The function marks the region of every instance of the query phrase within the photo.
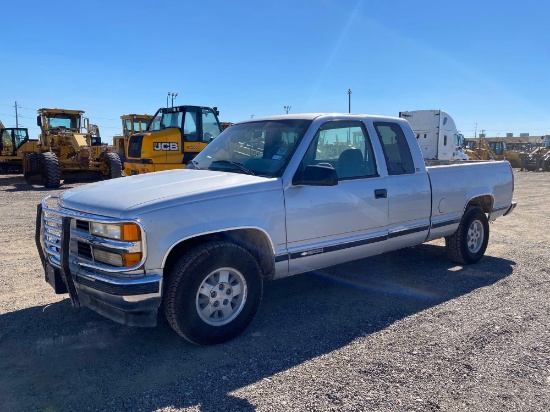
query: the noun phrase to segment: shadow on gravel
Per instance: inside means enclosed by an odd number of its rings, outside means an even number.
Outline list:
[[[246,400],[232,395],[233,391],[259,382],[317,357],[342,348],[356,340],[377,332],[404,318],[482,287],[491,285],[511,274],[514,262],[488,256],[476,265],[465,267],[455,266],[446,259],[444,247],[428,244],[273,282],[266,285],[264,299],[257,317],[245,333],[229,343],[210,347],[199,347],[188,344],[176,335],[163,320],[157,328],[145,329],[124,327],[101,317],[87,309],[73,310],[67,299],[45,307],[34,307],[0,316],[0,410],[139,410],[150,411],[164,407],[183,408],[197,406],[203,411],[251,411],[256,408]],[[45,284],[44,293],[53,293]]]
[[[9,192],[20,192],[39,191],[46,192],[64,190],[74,188],[70,184],[79,183],[86,183],[98,181],[97,179],[93,180],[87,180],[65,179],[59,188],[46,188],[42,185],[38,183],[28,184],[22,175],[0,176],[0,191]]]

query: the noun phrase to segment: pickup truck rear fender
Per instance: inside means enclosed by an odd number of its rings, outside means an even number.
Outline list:
[[[262,271],[262,277],[265,279],[272,279],[275,273],[275,257],[273,244],[266,232],[258,228],[237,228],[216,232],[198,235],[184,239],[174,244],[166,254],[164,258],[163,271],[165,277],[170,273],[173,266],[183,254],[197,246],[206,243],[214,241],[228,241],[244,248],[255,257]]]
[[[460,222],[466,211],[469,206],[479,206],[486,214],[490,215],[494,202],[494,198],[492,194],[483,194],[480,193],[476,194],[469,194],[461,211],[457,211],[458,213],[448,216],[442,219],[435,220],[432,218],[431,228],[427,240],[428,241],[452,235],[458,228]]]
[[[494,196],[491,194],[483,194],[481,195],[476,195],[470,198],[464,207],[463,214],[465,213],[466,209],[470,206],[479,206],[486,214],[490,214],[492,212],[494,203]]]

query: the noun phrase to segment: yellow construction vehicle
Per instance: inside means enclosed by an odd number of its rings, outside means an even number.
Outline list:
[[[129,138],[133,134],[145,132],[149,123],[153,117],[152,115],[129,114],[120,116],[122,123],[122,128],[123,132],[122,135],[114,136],[113,141],[114,151],[119,155],[122,165],[126,160],[126,150]]]
[[[550,172],[550,135],[546,135],[541,137],[542,141],[542,145],[534,150],[528,154],[522,154],[520,157],[520,164],[521,170],[534,171],[538,171],[542,169],[542,171]]]
[[[222,131],[218,117],[219,113],[217,108],[186,105],[159,109],[149,124],[146,132],[132,135],[129,139],[126,151],[127,159],[124,165],[124,172],[126,176],[165,170],[183,168],[211,141]]]
[[[29,139],[27,128],[7,128],[0,120],[0,171],[5,172],[15,172],[20,173],[22,172],[23,152],[33,152],[37,151],[37,146],[38,140],[33,140]]]
[[[84,111],[78,110],[54,109],[43,108],[38,110],[37,125],[41,128],[41,132],[36,152],[25,152],[23,158],[23,172],[28,183],[33,183],[37,177],[47,188],[55,188],[60,186],[61,179],[65,179],[68,175],[77,176],[76,172],[93,172],[104,179],[121,177],[121,163],[118,154],[113,152],[112,148],[102,144],[99,134],[99,128],[95,125],[90,125],[89,120],[83,117]]]

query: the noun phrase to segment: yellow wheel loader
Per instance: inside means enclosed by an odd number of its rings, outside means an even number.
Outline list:
[[[84,172],[91,172],[104,179],[120,177],[122,173],[122,169],[120,159],[117,153],[112,152],[112,147],[102,145],[98,127],[94,125],[90,125],[88,119],[83,118],[84,111],[78,110],[54,109],[43,108],[38,110],[37,123],[41,130],[36,152],[25,152],[23,159],[23,171],[28,184],[38,180],[46,187],[53,188],[59,187],[62,179],[69,177],[78,178]]]
[[[27,128],[7,128],[0,120],[0,172],[11,172],[22,173],[23,153],[26,152],[36,152],[37,148],[38,140],[33,140],[29,139]]]
[[[211,141],[222,132],[221,126],[218,117],[219,113],[217,108],[186,105],[159,109],[149,124],[146,132],[132,135],[129,139],[126,150],[127,158],[124,164],[124,172],[126,176],[158,171],[183,168]]]

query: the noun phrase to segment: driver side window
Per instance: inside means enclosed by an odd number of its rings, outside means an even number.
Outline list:
[[[325,123],[321,126],[306,153],[298,170],[304,170],[307,165],[316,165],[335,168],[339,180],[343,180],[363,178],[377,176],[376,168],[376,164],[368,135],[366,130],[361,122],[353,121],[333,121]]]

